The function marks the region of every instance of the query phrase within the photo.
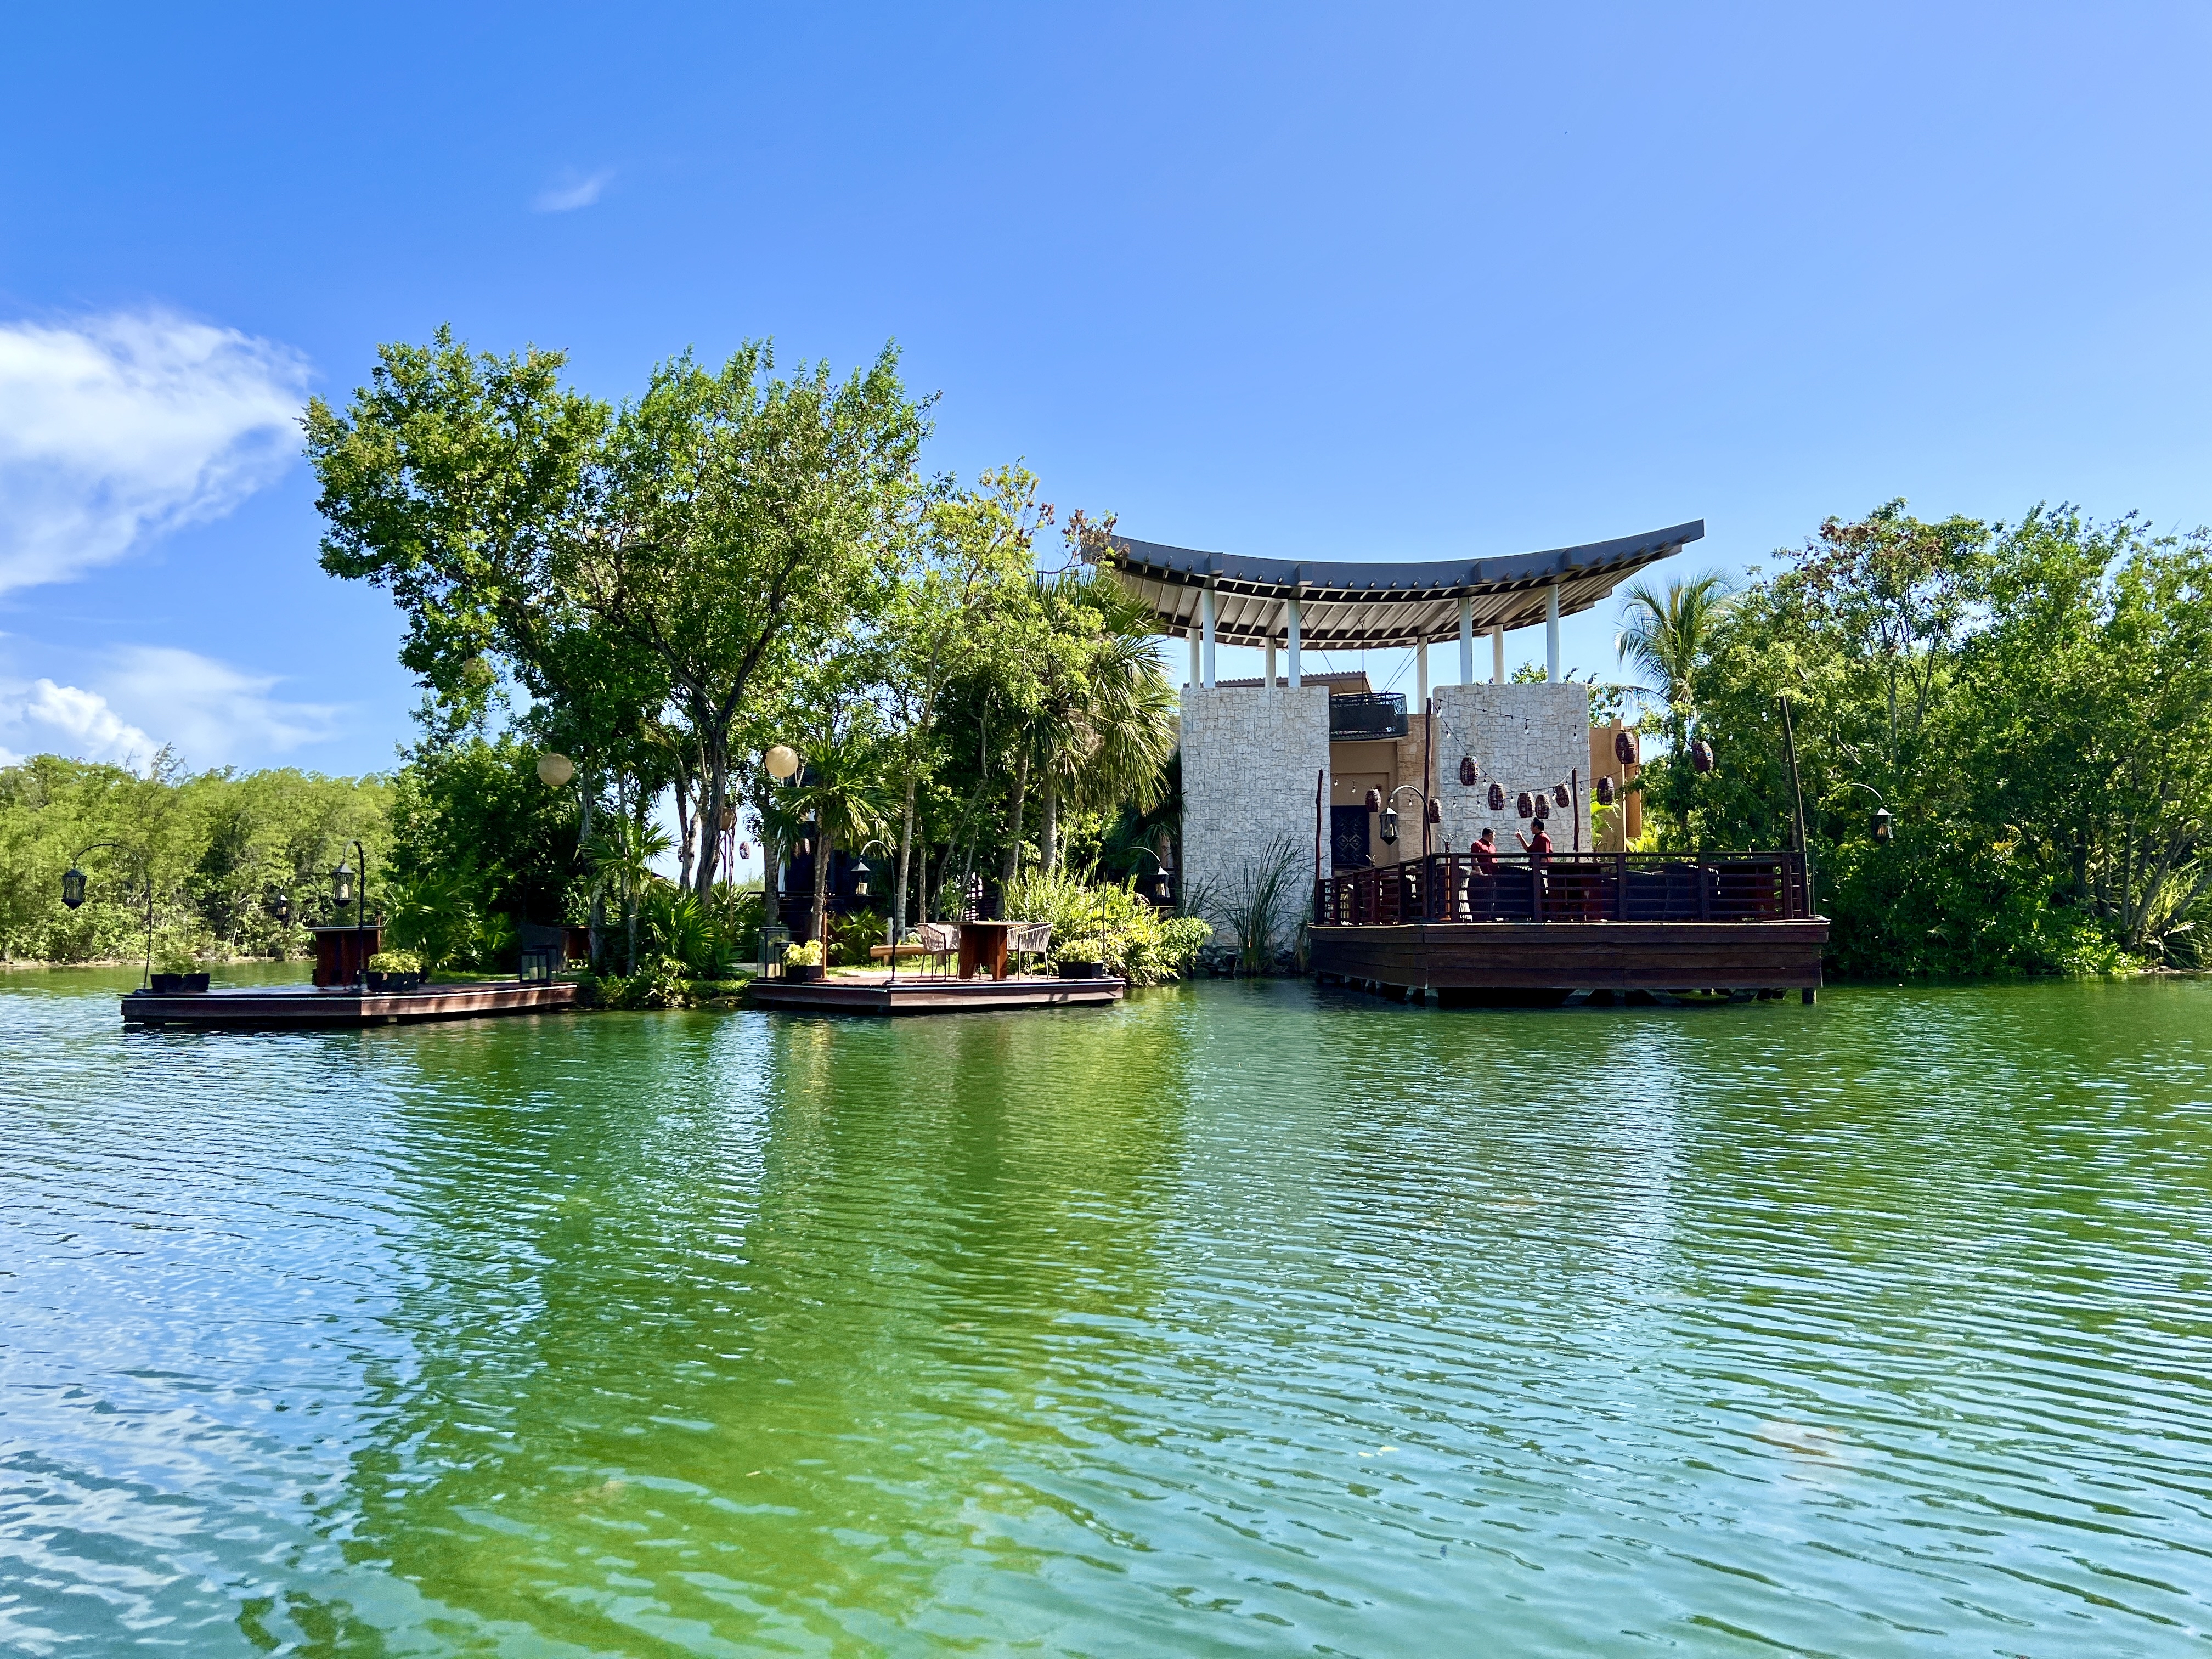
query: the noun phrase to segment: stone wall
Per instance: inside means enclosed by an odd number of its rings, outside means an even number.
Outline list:
[[[1297,893],[1311,891],[1316,775],[1329,766],[1328,691],[1323,686],[1203,689],[1186,686],[1182,693],[1182,891],[1197,881],[1226,890],[1237,885],[1249,861],[1279,836],[1287,836],[1299,856]],[[1322,873],[1327,874],[1328,852],[1324,836]]]
[[[1532,823],[1517,817],[1516,797],[1579,777],[1580,847],[1590,850],[1589,686],[1571,682],[1440,686],[1434,690],[1437,789],[1441,808],[1441,835],[1449,850],[1462,853],[1486,827],[1492,830],[1500,851],[1520,852],[1516,833],[1532,833]],[[1577,845],[1568,810],[1553,804],[1549,826],[1555,849],[1565,853]],[[1471,755],[1479,769],[1479,780],[1471,788],[1459,782],[1461,760]],[[1504,810],[1493,813],[1487,806],[1488,786],[1495,779],[1505,790]]]

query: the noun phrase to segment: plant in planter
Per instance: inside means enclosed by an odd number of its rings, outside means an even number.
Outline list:
[[[159,940],[154,953],[154,968],[150,976],[150,989],[158,994],[173,994],[206,991],[209,988],[209,974],[198,969],[198,959],[189,943],[172,934]]]
[[[368,985],[372,993],[401,993],[416,989],[423,982],[423,963],[419,955],[408,950],[381,951],[370,957],[366,965]]]
[[[824,976],[823,943],[817,939],[793,945],[784,952],[783,963],[786,978],[802,982],[820,980]]]
[[[1104,975],[1104,950],[1102,941],[1096,939],[1073,939],[1062,944],[1054,957],[1060,977],[1073,979],[1093,979]]]

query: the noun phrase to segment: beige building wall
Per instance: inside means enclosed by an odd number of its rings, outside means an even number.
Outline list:
[[[1188,895],[1201,883],[1221,891],[1233,890],[1253,860],[1279,836],[1287,836],[1298,854],[1299,879],[1310,889],[1313,874],[1316,783],[1330,765],[1328,691],[1324,686],[1185,688],[1182,692],[1182,891]],[[1325,812],[1321,873],[1328,874]]]
[[[1516,834],[1532,833],[1533,824],[1517,815],[1516,796],[1574,781],[1580,814],[1578,830],[1570,809],[1553,805],[1547,823],[1557,851],[1592,850],[1589,820],[1591,753],[1588,685],[1571,682],[1443,686],[1434,690],[1437,793],[1442,806],[1442,835],[1450,851],[1463,852],[1486,826],[1502,851],[1520,852]],[[1504,788],[1504,805],[1495,812],[1487,806],[1487,790],[1493,779]],[[1472,787],[1459,781],[1462,757],[1471,757],[1479,771]]]

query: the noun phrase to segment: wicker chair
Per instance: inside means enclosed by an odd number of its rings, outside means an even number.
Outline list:
[[[950,958],[959,945],[959,931],[956,925],[948,923],[924,922],[915,931],[926,951],[937,957],[940,974],[950,974]]]
[[[1025,958],[1031,955],[1042,957],[1048,952],[1053,929],[1050,922],[1032,922],[1018,925],[1010,930],[1008,943],[1010,951],[1017,957],[1017,971],[1025,971]]]

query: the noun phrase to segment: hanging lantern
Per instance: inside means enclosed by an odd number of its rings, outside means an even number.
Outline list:
[[[1386,844],[1395,844],[1398,838],[1398,828],[1399,816],[1395,807],[1385,807],[1381,813],[1380,828],[1381,837]]]
[[[1471,756],[1463,756],[1459,764],[1458,773],[1460,783],[1465,787],[1472,787],[1479,781],[1480,770]]]
[[[763,757],[763,765],[771,776],[781,781],[788,781],[799,769],[799,757],[794,750],[787,745],[779,744],[769,748]]]
[[[1625,729],[1614,734],[1613,748],[1616,757],[1623,766],[1637,765],[1638,761],[1638,745],[1634,735]]]
[[[1876,844],[1886,847],[1891,844],[1893,835],[1893,817],[1886,806],[1881,806],[1876,809],[1872,819],[1872,836]]]
[[[548,752],[538,758],[536,767],[537,774],[544,786],[553,788],[563,787],[574,777],[575,769],[571,759],[560,752]]]
[[[1518,816],[1524,819],[1531,817],[1534,813],[1534,801],[1530,793],[1522,792],[1517,795],[1516,808]]]
[[[868,882],[873,872],[863,856],[854,868],[855,896],[865,899],[868,896]]]
[[[86,876],[81,869],[72,866],[62,877],[62,898],[65,907],[72,910],[80,907],[84,901],[86,890]]]
[[[1487,796],[1488,809],[1493,812],[1504,811],[1505,805],[1505,795],[1501,784],[1494,781],[1490,785]]]
[[[1555,804],[1562,807],[1566,807],[1571,805],[1572,798],[1569,786],[1564,782],[1556,786],[1553,793]]]
[[[749,842],[740,842],[738,850],[738,856],[740,862],[748,861],[751,856],[751,849]]]
[[[1715,761],[1713,750],[1708,742],[1701,739],[1692,744],[1690,756],[1693,769],[1699,774],[1709,774],[1714,769]]]
[[[351,902],[353,896],[353,882],[354,873],[348,864],[343,861],[331,872],[334,901],[338,906],[343,907]]]
[[[1381,811],[1383,808],[1380,790],[1376,788],[1371,788],[1365,793],[1365,809],[1370,811]]]
[[[273,918],[282,925],[289,925],[292,916],[292,907],[289,894],[280,892],[276,896],[272,909]]]
[[[1601,776],[1596,782],[1596,799],[1601,805],[1611,805],[1616,798],[1616,790],[1613,780],[1609,776]]]
[[[1548,794],[1540,792],[1535,794],[1534,801],[1534,817],[1539,820],[1547,820],[1550,815],[1551,799]]]
[[[1441,823],[1441,808],[1440,800],[1435,798],[1431,798],[1427,800],[1425,815],[1427,823],[1433,825]]]

